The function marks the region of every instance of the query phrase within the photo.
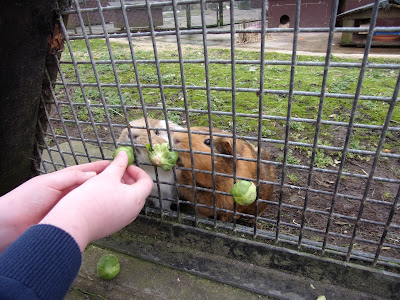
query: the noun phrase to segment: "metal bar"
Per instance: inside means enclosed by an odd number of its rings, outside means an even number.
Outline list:
[[[124,0],[120,0],[123,18],[124,19],[125,27],[127,30],[127,34],[129,47],[132,59],[128,61],[133,65],[137,89],[138,89],[141,106],[146,126],[146,128],[149,128],[148,123],[146,106],[144,100],[142,88],[142,84],[141,83],[138,69],[138,65],[132,40],[132,34],[130,30],[127,14],[127,7]],[[129,123],[127,125],[130,140],[136,154],[135,148],[138,146],[134,142],[133,137],[132,139],[132,134]],[[148,138],[151,147],[152,145],[152,141],[150,133],[148,131]],[[125,109],[132,107],[125,106]],[[124,110],[124,114],[128,114]],[[137,163],[140,165],[140,162]],[[121,83],[121,87],[123,86]]]
[[[176,32],[177,48],[178,52],[180,72],[184,105],[189,143],[192,144],[191,140],[190,119],[188,111],[188,103],[186,87],[186,82],[185,78],[183,57],[181,40],[179,24],[178,19],[178,13],[177,0],[172,0],[173,11],[174,17],[174,21]],[[194,161],[193,150],[191,147],[190,152],[192,177],[194,189],[193,188],[194,194],[195,203],[197,203],[197,193],[195,189],[196,186],[194,168]],[[180,205],[179,192],[177,184],[175,184],[175,188],[177,196],[176,200],[177,202],[177,217],[180,222],[181,220]],[[187,27],[189,28],[191,27],[190,8],[190,4],[186,5],[187,15]],[[176,173],[175,174],[175,183],[177,182]],[[174,149],[171,147],[172,151]]]
[[[372,41],[372,35],[377,17],[379,4],[379,0],[376,0],[374,6],[370,23],[369,32],[368,36],[361,68],[360,72],[352,109],[349,122],[346,138],[341,157],[341,161],[337,178],[335,184],[334,191],[334,195],[331,202],[330,215],[327,222],[326,231],[322,248],[323,253],[325,250],[332,220],[332,215],[336,201],[340,183],[341,177],[346,159],[349,143],[350,145],[350,137],[353,129],[353,125],[356,111],[362,86],[365,71],[365,67],[368,62],[368,56],[370,49]],[[345,258],[349,261],[349,255]]]
[[[391,97],[377,96],[370,96],[360,95],[358,100],[371,100],[389,102],[391,101]],[[350,99],[355,97],[351,94],[333,93],[326,93],[324,98],[328,98]],[[319,92],[293,91],[293,95],[303,96],[318,97],[318,99],[321,95]],[[263,94],[271,94],[288,95],[288,90],[264,89]],[[231,92],[233,88],[229,87],[224,87],[212,86],[209,91],[222,91]],[[259,89],[249,88],[237,88],[236,91],[239,92],[249,92],[254,93],[259,92]],[[164,89],[182,89],[182,85],[163,85]],[[187,86],[187,89],[200,90],[207,90],[207,87],[203,86]],[[137,84],[121,84],[121,88],[137,88]],[[158,85],[150,84],[142,84],[141,87],[144,88],[158,88]],[[102,87],[116,87],[116,84],[108,83],[104,83],[99,85]],[[82,83],[86,86],[97,86],[97,83]],[[69,83],[69,85],[74,86],[79,86],[79,83]],[[400,102],[400,98],[395,101]]]
[[[116,62],[113,55],[111,46],[110,41],[109,35],[107,30],[103,13],[103,8],[101,4],[100,0],[97,0],[97,4],[99,11],[101,22],[105,36],[105,40],[107,45],[108,52],[110,56],[110,60],[112,67],[118,93],[126,124],[127,124],[128,131],[130,131],[129,120],[128,118],[124,99],[122,94],[121,87],[116,67]],[[117,148],[117,142],[115,138],[114,132],[111,123],[110,125],[110,129],[113,139],[115,148],[116,146]],[[109,107],[106,104],[105,107]],[[107,115],[107,111],[106,109],[106,113]]]
[[[161,100],[163,109],[165,122],[168,136],[169,140],[169,146],[172,150],[172,144],[170,136],[170,131],[168,122],[168,118],[166,108],[166,104],[164,90],[162,80],[162,78],[158,56],[158,52],[155,37],[155,32],[152,17],[151,8],[149,0],[146,0],[146,5],[150,29],[154,55],[155,59],[157,72],[158,82],[158,87],[160,91]],[[162,207],[161,196],[159,184],[158,171],[155,166],[155,171],[157,179],[158,190],[159,194],[160,208],[161,218],[165,217]]]
[[[56,54],[55,56],[55,60],[57,64],[58,73],[59,73],[63,86],[68,103],[69,107],[71,110],[74,121],[77,127],[79,135],[82,141],[83,146],[88,159],[88,162],[91,162],[91,156],[87,148],[81,128],[80,124],[78,120],[74,106],[71,97],[68,87],[68,85],[66,82],[65,77],[61,69],[60,62]],[[54,94],[54,101],[57,108],[57,104],[56,100],[60,103],[56,98]],[[67,123],[65,119],[63,123]]]
[[[279,195],[279,208],[277,218],[277,225],[275,241],[277,243],[279,240],[279,236],[281,217],[281,209],[283,201],[283,186],[285,181],[286,173],[287,156],[289,147],[288,140],[289,142],[290,131],[291,111],[293,98],[295,71],[297,60],[297,46],[299,29],[300,19],[300,14],[301,0],[297,0],[296,5],[296,10],[294,31],[292,56],[291,71],[289,89],[289,93],[286,122],[285,135],[284,151],[282,171],[281,176],[281,185]]]
[[[380,155],[381,149],[382,151],[384,141],[386,137],[387,129],[392,118],[394,109],[396,104],[396,98],[398,97],[400,86],[400,75],[399,73],[396,86],[393,93],[393,99],[388,110],[385,121],[382,131],[381,135],[376,151],[367,182],[365,187],[363,196],[360,205],[358,212],[357,219],[355,223],[352,236],[350,240],[348,251],[346,256],[346,260],[349,261],[351,256],[354,244],[354,240],[356,236],[357,230],[359,226],[359,221],[361,218],[365,204],[369,191]]]
[[[133,60],[128,61],[133,64],[134,71],[136,83],[136,88],[138,89],[141,106],[146,127],[146,129],[150,129],[147,116],[147,112],[145,103],[143,95],[142,86],[140,79],[138,68],[138,65],[133,44],[132,37],[133,37],[129,24],[127,14],[127,5],[125,4],[125,0],[120,0],[122,13],[126,30],[128,30],[126,34],[128,39],[129,47],[132,59]],[[136,155],[136,147],[139,147],[134,142],[129,124],[127,124],[128,132],[129,137],[131,142],[134,149]],[[157,187],[158,195],[160,195],[160,189],[157,169],[155,168],[156,185]],[[147,130],[148,137],[150,146],[152,147],[152,140],[151,135],[149,130]],[[148,203],[146,200],[144,209],[146,216],[148,212]],[[137,165],[141,165],[141,162],[137,161]],[[127,109],[131,107],[126,106]],[[123,87],[122,83],[120,87]],[[137,154],[135,158],[138,158]]]
[[[57,171],[56,163],[55,162],[53,158],[51,153],[50,148],[46,139],[43,140],[50,159],[52,164],[55,171]],[[61,150],[57,140],[55,137],[54,130],[51,123],[49,121],[49,125],[50,131],[59,153],[61,153]],[[41,122],[38,122],[39,127],[43,135],[44,137],[45,135],[45,133],[42,125]],[[60,154],[63,163],[63,167],[67,167],[64,157]],[[46,170],[45,164],[42,161],[43,168]],[[46,109],[45,110],[46,118],[48,115],[48,113]],[[38,152],[41,156],[41,151],[39,151]],[[43,101],[43,97],[41,97],[41,101]]]
[[[368,32],[368,28],[360,27],[340,27],[336,29],[336,32],[348,32],[359,33]],[[319,27],[308,28],[302,27],[304,28],[299,28],[299,33],[329,32],[330,28],[317,28]],[[264,33],[292,33],[294,29],[290,28],[266,28]],[[376,27],[375,30],[377,32],[397,32],[400,30],[400,26],[395,27]],[[231,30],[227,29],[219,29],[209,28],[208,33],[211,34],[229,34]],[[183,30],[181,32],[182,35],[187,35],[202,34],[201,29],[193,29]],[[237,33],[261,33],[261,29],[248,28],[246,29],[237,29]],[[166,30],[164,31],[156,32],[156,36],[176,35],[176,32],[172,30]],[[131,34],[134,36],[143,37],[150,36],[150,32],[137,32]],[[124,33],[112,33],[111,36],[113,38],[125,38],[128,36]],[[90,39],[99,39],[104,38],[104,34],[94,34],[87,37]],[[80,39],[84,39],[83,35],[74,35],[76,36],[71,36],[71,40]]]
[[[185,76],[184,69],[184,63],[182,51],[182,47],[181,38],[178,20],[177,5],[177,0],[173,0],[173,7],[174,19],[176,30],[176,34],[179,62],[180,71],[184,104],[184,109],[186,120],[187,130],[189,145],[192,145],[191,127],[190,124],[189,107],[187,93]],[[195,174],[193,149],[194,148],[190,147],[190,152],[191,168],[192,178],[193,192],[195,208],[195,225],[198,222],[197,205],[198,200],[197,199],[196,183]],[[178,217],[180,221],[181,219],[180,214],[180,210],[178,210]],[[186,6],[190,9],[190,5]],[[190,27],[190,23],[188,26]]]
[[[59,106],[58,108],[56,97],[53,88],[51,84],[51,80],[47,69],[45,69],[45,76],[46,76],[49,83],[49,88],[51,92],[51,95],[55,105],[54,106],[56,109],[57,114],[59,117],[60,122],[65,133],[68,144],[73,154],[74,159],[76,164],[78,164],[78,162],[72,146],[70,137],[69,136],[68,131],[65,125],[64,120],[60,111]],[[49,115],[46,108],[45,107],[45,112],[47,120],[49,117]],[[64,157],[61,155],[62,160],[65,166],[67,166]],[[50,124],[50,128],[52,132],[52,133],[54,137],[54,131],[52,127],[52,124]],[[60,150],[60,147],[57,140],[55,140],[56,143],[59,150]],[[43,97],[41,100],[43,104],[44,102]]]
[[[102,158],[103,159],[105,159],[104,153],[97,130],[90,107],[90,104],[87,99],[84,87],[87,86],[82,83],[82,82],[75,58],[69,38],[63,21],[61,17],[59,20],[65,39],[65,41],[67,45],[72,62],[73,62],[75,74],[77,78],[78,84],[80,88],[85,102],[85,106],[88,112],[89,119],[93,129]]]
[[[215,183],[215,175],[214,152],[213,129],[213,125],[211,111],[211,102],[209,70],[208,50],[207,39],[207,30],[205,14],[205,0],[200,0],[201,17],[202,31],[202,35],[204,55],[205,78],[206,82],[206,90],[208,117],[209,126],[210,144],[211,160],[212,178],[213,184],[212,182],[213,190],[212,195],[213,199],[214,215],[213,217],[214,221],[214,227],[216,227],[217,216],[216,207],[216,197],[215,192],[216,188]],[[190,149],[192,146],[190,143]]]
[[[305,221],[306,213],[308,206],[309,190],[312,184],[312,178],[317,148],[323,109],[324,101],[329,69],[330,65],[330,60],[332,49],[333,40],[335,29],[336,18],[338,9],[338,0],[335,0],[332,5],[332,8],[330,24],[330,29],[328,40],[328,46],[326,54],[325,64],[322,84],[321,89],[321,95],[318,109],[318,113],[315,132],[311,158],[310,161],[310,166],[308,175],[306,192],[302,214],[301,226],[299,234],[298,248],[300,248],[302,243],[304,226],[305,226]]]
[[[389,63],[369,63],[365,68],[372,69],[400,69],[399,64]],[[361,63],[351,62],[330,62],[330,68],[340,67],[345,68],[357,68],[357,69],[361,67]],[[313,66],[324,67],[326,62],[311,61],[297,61],[297,66]],[[263,65],[276,65],[283,66],[290,65],[290,61],[272,60],[265,60]],[[262,61],[258,60],[236,60],[236,64],[251,65],[260,65]],[[220,59],[210,59],[209,62],[213,64],[230,64],[232,60]],[[183,62],[185,63],[198,64],[203,64],[205,59],[184,59]],[[179,63],[179,60],[175,59],[160,59],[158,63],[168,63],[175,64]],[[142,59],[136,61],[139,63],[154,63],[155,65],[155,60],[151,59]],[[118,64],[130,64],[132,60],[114,60]],[[109,60],[97,60],[95,64],[109,64],[112,62]],[[77,64],[91,64],[91,62],[83,60],[81,61],[77,61]],[[62,64],[72,64],[72,61],[63,61]],[[236,29],[234,33],[237,33]]]
[[[260,182],[260,166],[262,146],[262,140],[261,142],[262,134],[262,122],[260,117],[263,115],[263,100],[264,94],[263,94],[265,78],[265,63],[264,65],[265,57],[265,49],[266,37],[265,30],[267,27],[267,20],[268,0],[264,0],[262,3],[261,17],[262,19],[261,27],[262,25],[261,36],[261,44],[260,55],[261,53],[260,62],[260,82],[259,91],[258,110],[259,108],[258,116],[259,124],[258,122],[257,141],[257,145],[258,149],[257,154],[257,163],[256,188],[256,194],[257,192],[255,211],[255,220],[253,228],[253,236],[256,237],[257,235],[258,206],[259,202]],[[280,213],[278,210],[278,214]]]
[[[230,13],[231,45],[231,76],[232,98],[232,136],[233,144],[232,142],[233,158],[233,175],[234,173],[233,181],[234,185],[237,180],[236,172],[237,168],[237,157],[236,153],[237,141],[237,126],[236,117],[237,119],[236,110],[236,51],[235,46],[236,42],[235,37],[236,39],[235,25],[235,21],[234,14],[235,16],[234,8],[235,4],[234,0],[230,0]],[[237,205],[235,201],[232,202],[234,203],[233,210],[233,228],[234,232],[236,228],[236,221]],[[222,10],[222,2],[220,8]]]
[[[373,261],[372,264],[373,267],[377,267],[376,266],[379,260],[382,249],[385,245],[384,243],[387,236],[387,234],[392,223],[393,218],[396,212],[400,197],[400,185],[396,196],[394,200],[388,217],[382,235]]]
[[[99,90],[100,97],[101,103],[102,103],[104,108],[108,126],[110,129],[111,136],[115,146],[117,146],[117,142],[116,139],[109,115],[108,109],[106,103],[102,89],[95,62],[91,49],[90,43],[88,39],[87,38],[87,34],[84,25],[83,19],[81,14],[80,11],[79,1],[78,0],[74,0],[78,13],[79,21],[82,27],[83,34],[85,38],[86,48],[87,46],[89,56],[92,63],[92,67],[98,90]],[[103,26],[105,27],[104,21],[104,17],[102,20],[103,22]]]
[[[354,128],[361,128],[375,130],[380,130],[383,128],[382,125],[373,125],[358,123],[354,123]],[[321,124],[338,126],[347,127],[348,123],[335,121],[321,120]],[[301,118],[292,117],[292,122],[316,123],[317,121],[313,119]],[[276,116],[270,115],[263,115],[262,118],[264,120],[280,120],[284,121],[285,117]],[[242,117],[254,118],[258,118],[258,114],[235,113],[237,116]],[[212,111],[211,114],[232,116],[232,112],[220,111]],[[194,109],[189,109],[189,112],[194,113],[202,113],[206,114],[208,112],[204,110]],[[183,112],[185,108],[176,108],[170,107],[166,109],[169,111]],[[400,127],[388,127],[388,131],[400,131]],[[159,107],[152,107],[148,106],[147,109],[150,110],[159,110]],[[109,108],[119,108],[119,105],[108,105]],[[137,106],[132,106],[126,105],[126,108],[137,109]],[[92,104],[91,107],[101,107],[101,104]],[[334,150],[339,148],[324,146],[328,149]],[[58,101],[58,103],[63,104],[68,104],[68,102],[62,101]],[[113,123],[114,127],[122,126],[124,125],[118,124],[114,124]],[[76,105],[80,105],[84,106],[84,103],[75,103]],[[82,121],[78,122],[82,124],[86,124],[88,122]],[[104,125],[106,123],[95,123],[100,125]],[[65,121],[68,122],[68,120]]]

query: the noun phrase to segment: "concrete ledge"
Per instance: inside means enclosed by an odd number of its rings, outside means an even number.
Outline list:
[[[137,300],[146,299],[158,300],[165,299],[200,300],[207,299],[230,300],[241,300],[272,299],[269,298],[203,278],[202,277],[194,276],[186,272],[176,270],[114,251],[92,245],[88,247],[84,253],[82,265],[79,274],[64,300],[110,299],[117,300],[126,300],[133,299]],[[121,270],[119,275],[115,278],[109,281],[100,279],[97,275],[96,270],[97,261],[104,255],[111,253],[117,256],[120,262]]]
[[[126,254],[226,284],[262,295],[278,299],[316,299],[320,295],[324,295],[329,299],[399,299],[400,282],[399,275],[361,266],[342,263],[331,259],[323,258],[235,237],[231,237],[198,228],[156,220],[141,215],[137,220],[123,230],[114,235],[99,241],[95,244]]]

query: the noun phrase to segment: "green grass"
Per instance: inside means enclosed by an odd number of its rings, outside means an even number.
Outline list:
[[[387,69],[366,69],[361,94],[366,95],[391,97],[393,92],[399,71]],[[355,68],[330,67],[326,91],[332,93],[355,94],[360,70]],[[383,125],[389,105],[383,101],[359,100],[355,122],[360,124]],[[323,77],[323,67],[297,66],[294,81],[294,90],[320,93]],[[266,65],[264,72],[264,89],[288,91],[290,82],[290,66],[282,65]],[[204,110],[204,113],[192,113],[190,121],[192,126],[208,126],[207,103],[207,94],[205,90],[187,88],[187,104],[190,109]],[[326,97],[321,119],[348,123],[353,100]],[[290,115],[297,118],[317,119],[319,97],[294,95]],[[237,88],[259,89],[260,84],[260,65],[237,64],[235,70]],[[288,106],[288,95],[266,93],[263,98],[263,114],[286,118]],[[231,64],[209,64],[209,79],[211,87],[232,87]],[[236,92],[236,113],[253,114],[257,117],[259,110],[259,96],[254,92]],[[355,149],[373,149],[378,142],[380,132],[354,128],[351,147]],[[206,81],[204,63],[184,63],[185,85],[205,87]],[[291,131],[291,140],[312,143],[315,131],[315,124],[291,121],[290,125]],[[232,92],[211,90],[210,97],[212,111],[232,112]],[[148,111],[150,117],[163,118],[160,88],[155,88],[142,88],[144,103],[160,109]],[[321,125],[319,144],[342,146],[343,142],[338,140],[339,129],[344,136],[347,128],[328,125]],[[284,139],[286,120],[263,120],[262,133],[264,137],[274,139]],[[179,64],[161,63],[160,68],[162,83],[166,85],[181,85],[181,78]],[[158,85],[158,76],[155,63],[141,63],[137,65],[141,85]],[[89,121],[89,116],[80,87],[68,87],[72,98],[79,121]],[[258,118],[236,117],[238,134],[256,135],[258,126]],[[120,84],[136,84],[136,78],[132,63],[116,65],[116,69]],[[184,98],[181,90],[164,88],[166,107],[184,108]],[[96,61],[110,59],[107,47],[103,40],[90,40],[91,50]],[[111,64],[97,64],[96,67],[100,82],[104,84],[116,82]],[[138,88],[122,88],[122,96],[126,105],[141,106]],[[131,60],[130,46],[119,43],[111,43],[114,59],[119,60]],[[84,40],[71,42],[75,58],[79,61],[86,61],[90,59]],[[103,87],[102,92],[107,105],[120,105],[120,95],[115,87]],[[91,64],[79,64],[78,68],[83,83],[97,83]],[[212,114],[213,126],[223,129],[232,129],[232,117],[227,115]],[[324,167],[331,165],[338,154],[334,155],[320,150],[316,156],[316,167]],[[100,92],[97,87],[85,86],[84,91],[90,104],[101,104]],[[399,133],[389,132],[384,147],[393,152],[399,152]],[[184,59],[204,59],[202,47],[188,47],[183,50]],[[208,49],[209,60],[221,59],[230,60],[230,50],[220,49]],[[236,60],[259,60],[261,55],[257,52],[236,50]],[[62,70],[68,82],[77,82],[73,66],[62,63]],[[105,121],[105,111],[103,107],[92,107],[91,111],[96,122]],[[266,53],[266,60],[276,60],[291,61],[291,55],[275,53]],[[139,50],[134,54],[138,60],[154,59],[154,53],[150,50]],[[123,121],[121,107],[109,108],[110,116],[114,122]],[[158,53],[160,59],[178,59],[177,50],[163,50]],[[169,111],[168,115],[173,122],[184,123],[184,112]],[[396,105],[391,126],[397,126],[400,122],[400,105]],[[141,108],[128,110],[129,119],[133,119],[142,116]],[[297,61],[325,61],[322,57],[298,56]],[[64,105],[62,110],[64,119],[73,119],[71,109]],[[400,60],[370,59],[374,63],[400,63]],[[360,60],[344,59],[332,56],[332,62],[360,62]],[[57,86],[56,91],[60,99],[64,99],[65,92],[61,86]],[[71,59],[67,49],[62,56],[63,62]],[[350,158],[363,158],[349,153]],[[309,151],[309,149],[296,149],[302,151]]]

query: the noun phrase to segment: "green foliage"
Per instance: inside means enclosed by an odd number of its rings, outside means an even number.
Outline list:
[[[295,174],[297,173],[291,172],[287,172],[287,176],[290,182],[294,184],[297,184],[300,180],[300,178]]]

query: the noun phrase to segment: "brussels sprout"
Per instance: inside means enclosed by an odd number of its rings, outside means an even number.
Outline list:
[[[257,196],[256,186],[253,182],[244,180],[240,180],[234,184],[230,191],[231,195],[232,195],[234,200],[239,204],[244,206],[249,205],[255,201]]]
[[[120,270],[120,266],[118,258],[114,255],[112,254],[108,254],[104,256],[97,262],[97,272],[100,278],[107,280],[113,279],[114,278],[119,274]]]
[[[127,153],[128,157],[128,165],[132,165],[134,162],[134,155],[133,148],[130,146],[120,146],[114,151],[113,155],[113,159],[115,159],[115,158],[120,151],[123,151]]]
[[[174,166],[178,158],[178,153],[174,151],[170,151],[168,143],[165,143],[161,144],[154,144],[153,147],[153,151],[151,148],[150,144],[146,144],[146,147],[148,152],[148,156],[151,163],[155,166],[161,167],[164,171],[168,171],[172,169]]]

